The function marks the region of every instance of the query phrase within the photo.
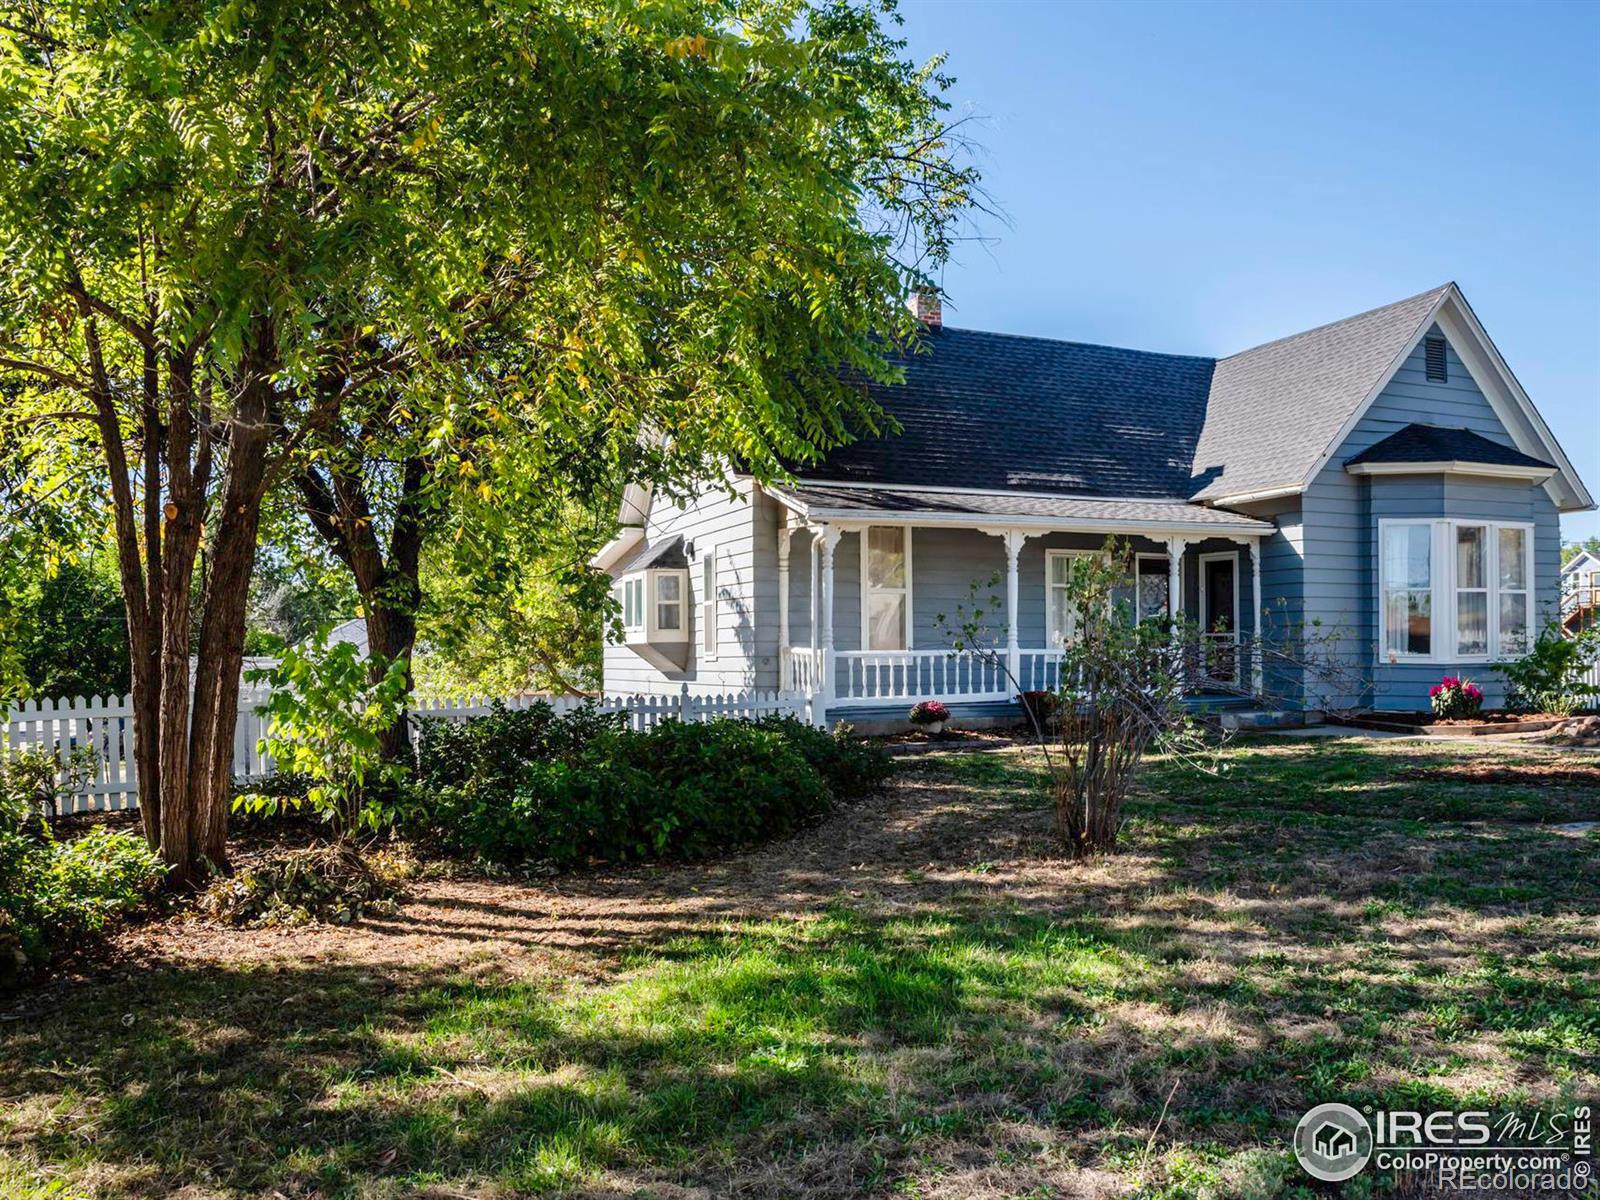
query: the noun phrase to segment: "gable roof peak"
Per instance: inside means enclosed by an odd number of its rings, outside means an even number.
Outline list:
[[[1326,332],[1347,324],[1381,316],[1397,309],[1406,308],[1423,301],[1429,301],[1430,307],[1452,291],[1459,295],[1459,286],[1452,280],[1399,300],[1393,301],[1364,311],[1258,344],[1219,359],[1220,364],[1288,342]]]

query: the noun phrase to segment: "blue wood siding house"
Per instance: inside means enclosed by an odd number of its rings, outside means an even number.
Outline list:
[[[1178,356],[943,327],[936,297],[914,297],[925,332],[898,385],[872,389],[899,429],[841,447],[780,485],[735,476],[686,503],[657,502],[643,486],[628,489],[619,534],[594,561],[615,578],[626,636],[604,652],[607,693],[779,689],[805,693],[817,720],[890,716],[927,697],[998,713],[1022,690],[1058,687],[1062,640],[1073,634],[1061,584],[1072,555],[1098,552],[1113,535],[1134,551],[1124,599],[1140,619],[1189,619],[1205,633],[1196,691],[1279,707],[1421,709],[1441,675],[1470,674],[1498,704],[1503,690],[1492,664],[1523,653],[1543,623],[1560,615],[1559,514],[1595,506],[1583,482],[1454,284],[1221,359]],[[1299,631],[1340,669],[1312,672],[1268,652]],[[957,610],[984,607],[987,651],[952,650]]]

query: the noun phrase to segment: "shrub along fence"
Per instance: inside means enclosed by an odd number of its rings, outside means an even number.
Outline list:
[[[6,714],[0,729],[0,754],[33,746],[55,751],[63,757],[80,746],[94,749],[94,769],[72,797],[62,797],[61,814],[134,809],[138,804],[138,781],[133,756],[133,711],[131,696],[30,699]],[[610,697],[594,701],[602,712],[626,712],[629,727],[644,732],[666,719],[696,722],[722,717],[753,718],[784,715],[805,718],[805,697],[795,693],[756,691],[720,694],[693,694],[685,686],[678,694]],[[268,696],[265,688],[243,688],[233,747],[233,776],[241,780],[257,780],[273,774],[273,762],[258,749],[268,720],[258,709]],[[418,698],[410,712],[413,717],[460,720],[490,712],[497,700],[483,697]],[[509,709],[524,709],[543,701],[563,716],[590,701],[576,697],[518,696],[497,701]]]

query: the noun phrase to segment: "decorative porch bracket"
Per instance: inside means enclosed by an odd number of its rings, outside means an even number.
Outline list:
[[[1169,620],[1173,644],[1176,649],[1180,641],[1180,623],[1183,611],[1182,564],[1184,553],[1190,539],[1180,535],[1172,535],[1167,538],[1168,561],[1169,571],[1168,600]]]

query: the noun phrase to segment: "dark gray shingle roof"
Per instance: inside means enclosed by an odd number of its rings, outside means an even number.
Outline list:
[[[614,576],[650,568],[677,569],[687,568],[689,564],[685,553],[683,536],[679,535],[667,540],[643,546],[629,559],[610,570]]]
[[[871,389],[875,398],[901,425],[900,433],[855,442],[796,472],[802,480],[1169,500],[1203,500],[1301,483],[1432,312],[1450,285],[1219,360],[949,328],[928,332],[923,351],[904,357],[905,384]]]
[[[997,495],[937,489],[882,488],[803,484],[774,489],[802,504],[813,516],[823,513],[907,513],[993,516],[998,518],[1049,519],[1113,524],[1127,522],[1214,526],[1220,533],[1230,530],[1270,530],[1272,525],[1230,511],[1179,501],[1131,500],[1020,494]]]
[[[1346,464],[1458,462],[1555,469],[1555,465],[1489,439],[1464,428],[1447,428],[1413,423],[1346,460]]]
[[[1212,360],[959,329],[929,331],[924,351],[906,356],[904,386],[872,388],[874,398],[900,422],[900,433],[853,443],[831,453],[824,462],[799,469],[801,478],[860,483],[1072,493],[1077,495],[1186,498],[1193,448],[1203,420]]]
[[[1447,284],[1407,299],[1236,354],[1216,363],[1206,415],[1194,456],[1195,498],[1206,499],[1299,484],[1329,449],[1345,424],[1397,360],[1451,285]]]

